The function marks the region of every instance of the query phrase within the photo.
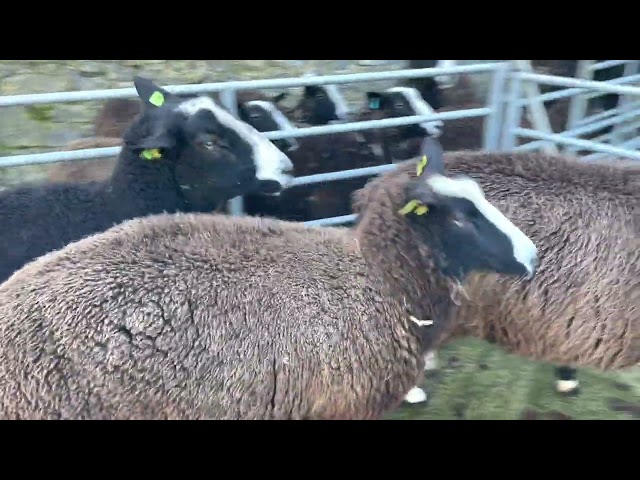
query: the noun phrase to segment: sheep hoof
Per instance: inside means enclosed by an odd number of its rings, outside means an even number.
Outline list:
[[[556,380],[556,391],[562,395],[571,396],[576,396],[579,392],[579,380]]]
[[[405,402],[412,404],[422,403],[427,400],[427,396],[423,389],[417,387],[413,387],[404,398]]]

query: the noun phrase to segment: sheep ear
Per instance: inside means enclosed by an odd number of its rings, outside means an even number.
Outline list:
[[[379,110],[383,108],[384,104],[384,95],[379,92],[370,92],[366,92],[368,108],[372,110]]]
[[[431,207],[441,204],[444,198],[437,194],[423,181],[419,179],[417,179],[410,182],[406,190],[406,203],[398,212],[399,214],[404,215],[414,214],[420,216],[427,214]]]
[[[274,104],[278,105],[277,104],[282,101],[289,96],[288,92],[283,92],[279,94],[274,96],[272,100]]]
[[[445,175],[445,167],[443,157],[443,149],[439,141],[432,137],[426,137],[423,141],[420,148],[420,158],[418,161],[416,171],[417,177],[425,174],[436,174]]]
[[[305,86],[304,89],[304,95],[310,97],[316,96],[321,90],[319,86],[311,85],[309,86]]]
[[[146,160],[156,160],[163,157],[165,151],[174,147],[176,142],[173,136],[167,131],[160,132],[138,139],[125,139],[125,145],[137,155]]]
[[[167,99],[171,98],[172,94],[159,86],[149,79],[138,76],[137,75],[134,79],[134,85],[140,98],[145,106],[149,106],[160,107],[165,103]]]

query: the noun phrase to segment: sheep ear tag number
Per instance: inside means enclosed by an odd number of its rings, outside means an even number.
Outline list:
[[[158,149],[147,149],[149,150],[144,150],[140,155],[141,158],[152,161],[153,160],[159,159],[163,156],[162,155]]]
[[[150,96],[148,102],[157,107],[159,107],[164,104],[165,100],[164,96],[160,91],[156,91]]]
[[[426,214],[429,210],[428,206],[424,205],[423,203],[418,200],[412,200],[406,204],[403,208],[398,211],[402,215],[406,215],[413,212],[417,215],[422,215]]]

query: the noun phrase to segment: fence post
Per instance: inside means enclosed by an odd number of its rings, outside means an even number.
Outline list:
[[[220,90],[219,97],[221,102],[229,112],[237,118],[238,116],[237,101],[236,90],[231,89]],[[227,203],[227,209],[229,214],[233,216],[242,216],[244,213],[244,204],[242,195],[231,199]]]
[[[505,60],[501,65],[496,68],[492,80],[487,106],[491,109],[491,113],[484,119],[483,148],[486,150],[498,150],[504,110],[504,97],[503,93],[505,89],[508,73],[510,69],[511,63]]]
[[[565,130],[570,131],[576,128],[578,122],[585,117],[587,110],[589,98],[587,96],[588,92],[582,91],[584,92],[573,96],[570,102]],[[597,62],[594,60],[579,60],[576,73],[576,78],[581,79],[592,79],[593,77],[591,67]],[[568,145],[563,149],[566,153],[574,153],[577,151],[577,147]]]
[[[515,135],[514,130],[520,125],[522,107],[520,103],[522,87],[522,80],[516,75],[510,74],[508,101],[504,126],[502,134],[502,141],[501,150],[506,151],[512,150],[515,146]]]
[[[625,136],[622,130],[627,122],[623,122],[614,126],[611,133],[611,144],[615,146],[621,144],[625,141]],[[619,98],[618,106],[620,110],[619,114],[623,115],[630,112],[631,106],[636,102],[628,95],[621,95]],[[636,60],[629,60],[624,67],[623,77],[631,76],[638,73],[640,66],[640,62]],[[635,134],[635,132],[627,132],[627,135],[631,134]],[[628,123],[634,120],[631,118]]]

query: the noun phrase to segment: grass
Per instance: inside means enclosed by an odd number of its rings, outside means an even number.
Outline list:
[[[532,362],[524,358],[508,354],[497,347],[476,339],[463,339],[447,346],[439,355],[439,371],[427,372],[423,386],[428,396],[427,404],[405,405],[388,415],[387,419],[420,420],[453,419],[486,420],[515,420],[535,416],[539,419],[550,418],[561,418],[587,420],[623,420],[640,419],[640,369],[632,369],[626,372],[601,372],[590,369],[580,369],[577,374],[580,381],[580,395],[573,397],[566,397],[556,393],[554,387],[553,364]]]

